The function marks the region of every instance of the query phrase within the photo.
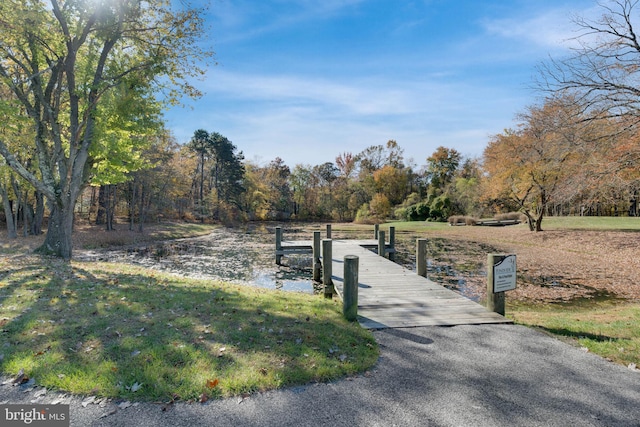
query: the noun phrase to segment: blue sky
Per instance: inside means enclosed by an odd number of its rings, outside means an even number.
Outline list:
[[[263,165],[279,156],[291,167],[298,163],[315,165],[330,161],[343,152],[359,153],[368,146],[382,144],[393,138],[418,167],[423,164],[439,145],[454,148],[467,157],[480,156],[491,135],[514,125],[514,115],[536,101],[537,93],[531,88],[536,65],[550,56],[562,57],[576,34],[570,18],[574,15],[595,17],[601,14],[594,1],[587,0],[211,0],[209,14],[210,34],[218,65],[210,68],[204,81],[197,84],[206,94],[197,101],[187,101],[188,108],[175,107],[166,113],[167,124],[180,143],[187,142],[197,128],[220,132],[242,150],[247,159]]]

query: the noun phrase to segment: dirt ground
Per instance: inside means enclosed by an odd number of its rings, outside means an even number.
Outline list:
[[[428,238],[429,274],[433,281],[447,283],[454,288],[463,282],[464,294],[478,301],[486,296],[486,256],[491,252],[517,254],[518,288],[508,293],[509,300],[539,303],[577,302],[586,300],[615,298],[640,301],[640,258],[637,251],[640,246],[640,233],[632,232],[571,230],[557,230],[531,233],[526,226],[505,227],[453,227],[443,230],[431,229],[424,233],[397,233],[398,261],[412,269],[415,262],[415,238]],[[130,240],[140,240],[140,233],[120,232],[118,238],[95,227],[83,226],[76,229],[74,240],[78,243],[106,238],[125,244]],[[0,247],[7,253],[17,254],[24,250],[32,250],[42,242],[43,236],[21,238],[11,241],[7,241],[3,229],[0,233]],[[297,227],[287,224],[287,238],[307,235],[314,226],[308,225]],[[266,242],[272,239],[273,227],[266,225],[259,230]]]
[[[494,250],[500,253],[512,253],[517,255],[518,288],[508,293],[508,299],[532,302],[564,302],[594,299],[611,299],[640,300],[640,288],[638,274],[640,267],[638,252],[640,245],[640,233],[625,232],[572,230],[555,230],[536,233],[530,232],[526,226],[505,227],[453,227],[446,231],[430,233],[425,237],[435,239],[441,238],[451,246],[451,250],[441,253],[435,262],[452,264],[454,268],[481,299],[486,295],[486,254]],[[484,274],[479,275],[468,266],[484,266]]]

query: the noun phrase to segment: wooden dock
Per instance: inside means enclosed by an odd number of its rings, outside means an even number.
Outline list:
[[[343,274],[343,260],[345,255],[355,255],[359,257],[358,294],[358,321],[363,327],[371,329],[398,328],[424,326],[445,326],[496,323],[513,323],[509,319],[497,314],[451,290],[445,288],[363,247],[361,241],[347,240],[332,240],[332,281],[337,292],[342,294]]]

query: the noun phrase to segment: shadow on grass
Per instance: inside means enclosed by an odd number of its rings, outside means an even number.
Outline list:
[[[34,257],[28,265],[11,267],[3,271],[0,292],[1,348],[0,371],[13,376],[21,369],[39,385],[82,394],[142,400],[194,400],[247,393],[314,381],[324,381],[365,370],[377,361],[378,350],[372,334],[344,320],[335,304],[320,297],[185,279],[113,264],[67,264],[43,257]]]
[[[554,335],[564,336],[569,338],[580,339],[587,339],[598,342],[614,342],[625,339],[627,338],[613,337],[599,334],[595,334],[587,332],[580,331],[576,331],[565,328],[552,328],[540,326],[536,326],[541,330]]]

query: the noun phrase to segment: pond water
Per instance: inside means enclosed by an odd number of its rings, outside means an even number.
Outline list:
[[[129,263],[194,278],[209,279],[281,290],[314,293],[316,285],[312,281],[311,255],[287,256],[283,266],[276,265],[274,251],[275,247],[273,230],[264,226],[239,229],[219,229],[206,236],[129,247],[124,249],[111,250],[81,251],[74,255],[77,259]]]
[[[129,263],[194,278],[209,279],[273,289],[310,293],[321,292],[322,286],[312,281],[312,258],[310,254],[284,256],[282,266],[275,265],[275,227],[280,224],[247,225],[243,228],[220,228],[205,236],[135,246],[113,250],[77,251],[74,255],[76,259]],[[481,263],[469,263],[463,264],[452,258],[452,254],[461,251],[470,251],[468,247],[452,247],[451,241],[443,239],[428,239],[427,277],[475,301],[479,301],[483,295],[486,281],[486,271]],[[415,233],[396,233],[396,262],[415,272]],[[310,240],[314,230],[321,230],[323,226],[316,224],[285,224],[283,228],[287,240]],[[371,238],[373,233],[351,232],[334,232],[334,238]],[[479,248],[482,252],[488,248]]]
[[[433,237],[427,240],[427,278],[476,302],[480,302],[486,296],[486,278],[487,274],[485,262],[487,253],[496,252],[496,249],[479,243],[473,243]],[[425,237],[412,232],[401,232],[396,234],[396,262],[411,270],[416,272],[416,256],[415,251],[416,239]]]

